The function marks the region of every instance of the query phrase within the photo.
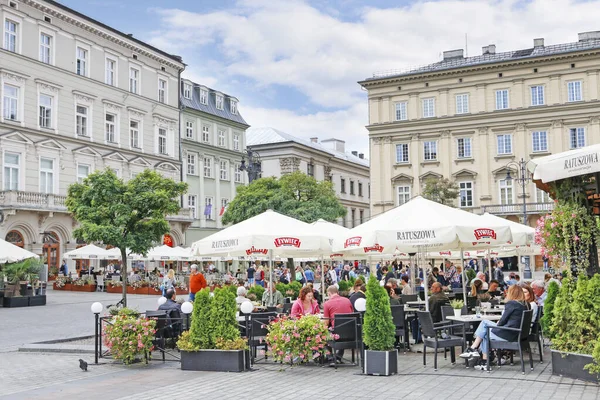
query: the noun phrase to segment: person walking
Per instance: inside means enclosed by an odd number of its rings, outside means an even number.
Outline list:
[[[192,264],[190,268],[191,270],[190,281],[189,279],[190,291],[189,299],[192,303],[195,299],[196,293],[208,286],[207,285],[207,282],[203,274],[198,271],[198,267],[196,264]]]

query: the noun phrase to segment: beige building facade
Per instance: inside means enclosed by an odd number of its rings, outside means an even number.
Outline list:
[[[0,52],[0,162],[3,166],[0,170],[0,237],[36,253],[47,256],[50,267],[58,267],[63,253],[81,245],[71,236],[76,224],[67,211],[65,201],[69,185],[82,180],[93,171],[111,167],[118,176],[128,180],[148,167],[176,180],[181,180],[179,125],[179,77],[185,66],[179,57],[168,54],[53,1],[37,0],[0,0],[0,18],[2,22],[2,40]],[[176,246],[184,243],[184,231],[191,222],[190,212],[186,207],[179,215],[169,217],[172,229],[170,236]]]
[[[483,47],[482,55],[464,58],[462,50],[444,52],[444,59],[437,63],[409,71],[374,76],[359,83],[368,91],[371,171],[371,211],[376,215],[401,204],[422,193],[427,178],[449,178],[459,185],[461,191],[456,206],[478,213],[489,212],[518,221],[522,220],[525,199],[529,224],[534,225],[538,217],[552,210],[553,204],[548,195],[536,189],[531,181],[525,183],[525,196],[518,180],[506,180],[507,172],[514,178],[518,177],[518,162],[593,144],[600,143],[600,32],[580,33],[578,42],[546,46],[543,39],[535,39],[533,48],[496,54],[495,45]]]

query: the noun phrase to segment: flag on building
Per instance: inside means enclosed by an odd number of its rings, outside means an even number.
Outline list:
[[[207,204],[205,207],[204,212],[204,216],[209,217],[212,215],[212,204]]]

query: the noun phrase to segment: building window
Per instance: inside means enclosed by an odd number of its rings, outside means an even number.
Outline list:
[[[230,99],[230,110],[231,114],[236,115],[237,113],[237,102],[234,100]]]
[[[162,103],[166,103],[167,83],[167,81],[163,79],[158,79],[158,102]]]
[[[354,227],[355,225],[356,218],[355,217],[355,213],[356,211],[353,207],[351,210],[351,216],[350,227]]]
[[[399,102],[401,103],[396,103],[395,107],[396,117],[396,121],[400,121],[407,120],[407,103],[405,102]]]
[[[54,159],[40,158],[40,193],[54,193]]]
[[[582,101],[582,89],[581,91],[582,86],[581,81],[574,81],[572,82],[568,82],[568,102]]]
[[[17,48],[17,43],[18,25],[17,23],[7,19],[5,22],[4,48],[4,49],[12,52],[16,52]]]
[[[544,191],[539,189],[540,188],[535,187],[536,198],[536,202],[539,203],[551,203],[552,201],[549,194],[548,193]]]
[[[195,195],[188,195],[188,206],[191,210],[193,219],[197,219],[197,196]]]
[[[424,142],[424,160],[427,161],[432,161],[437,160],[437,142],[435,141],[426,141],[428,142]]]
[[[313,177],[314,177],[314,164],[312,163],[308,163],[307,166],[307,175]]]
[[[130,120],[130,144],[132,148],[141,148],[140,143],[139,121],[134,120]]]
[[[240,140],[239,142],[240,137],[238,134],[234,134],[233,137],[233,150],[239,151],[240,149]]]
[[[472,157],[472,153],[471,138],[458,138],[457,140],[458,154],[458,158],[470,158]]]
[[[534,106],[538,106],[543,105],[545,104],[544,91],[544,86],[532,86],[531,89],[531,105]]]
[[[159,128],[158,131],[158,150],[159,154],[163,155],[167,155],[168,154],[167,149],[167,130],[163,128]]]
[[[193,98],[192,97],[192,85],[185,83],[184,84],[184,88],[183,92],[184,98],[189,99]]]
[[[130,67],[129,80],[129,90],[130,92],[135,94],[139,94],[139,80],[140,72],[138,69]]]
[[[533,152],[544,152],[548,151],[547,135],[547,131],[534,131],[536,132],[532,132],[533,150]]]
[[[116,67],[117,61],[109,58],[106,58],[105,73],[105,83],[112,86],[116,86]]]
[[[105,138],[106,142],[111,143],[116,143],[116,119],[117,119],[115,114],[107,113],[105,115]]]
[[[359,210],[359,223],[362,224],[364,223],[364,210]]]
[[[581,127],[577,128],[573,128],[569,129],[570,148],[573,149],[579,148],[581,147],[585,147],[585,128]]]
[[[459,191],[460,207],[473,207],[473,182],[459,182]]]
[[[509,96],[507,88],[502,90],[497,90],[496,93],[496,110],[501,110],[508,109],[509,107]]]
[[[185,130],[186,134],[186,138],[190,138],[190,139],[194,137],[194,130],[193,126],[194,126],[193,122],[189,121],[186,121],[186,128]]]
[[[205,201],[204,216],[205,216],[207,220],[213,220],[213,201],[214,201],[212,197],[205,197]]]
[[[469,113],[469,95],[467,94],[458,94],[460,95],[456,95],[456,114],[464,114]]]
[[[358,196],[363,197],[363,185],[360,181],[358,184]]]
[[[219,162],[220,170],[220,179],[223,180],[229,180],[229,162],[226,160],[222,160]]]
[[[79,183],[83,183],[84,179],[89,175],[91,169],[89,165],[82,164],[78,164],[77,167],[77,182]]]
[[[19,190],[20,161],[20,154],[5,152],[4,155],[4,180],[3,189],[9,191],[15,191]]]
[[[341,183],[340,192],[342,193],[346,193],[346,183],[345,179],[341,178],[340,179],[340,185]]]
[[[223,110],[223,97],[222,95],[216,94],[216,108],[219,110]]]
[[[354,192],[354,181],[350,181],[350,194],[352,195],[356,194]]]
[[[497,154],[499,155],[512,154],[512,135],[508,134],[503,134],[505,135],[498,135],[497,138]]]
[[[194,154],[188,153],[187,156],[187,174],[192,175],[196,175],[196,155]]]
[[[499,182],[500,194],[500,200],[501,204],[506,205],[513,204],[513,180],[505,181],[507,180],[500,180]]]
[[[204,89],[201,89],[200,92],[200,103],[204,105],[207,105],[208,103],[208,91]]]
[[[80,47],[77,47],[76,52],[76,72],[78,75],[87,76],[88,72],[87,64],[88,62],[88,52],[87,50]]]
[[[88,111],[89,111],[88,107],[80,105],[76,105],[76,134],[79,136],[89,136],[88,129]]]
[[[218,146],[223,147],[227,146],[226,145],[225,135],[225,131],[220,129],[218,131]]]
[[[435,115],[435,99],[433,98],[422,99],[422,106],[423,118],[427,118],[434,117]]]
[[[40,37],[40,61],[47,64],[52,64],[51,54],[52,56],[52,36],[41,32]]]
[[[239,168],[240,168],[240,164],[235,164],[234,167],[234,182],[237,183],[242,183],[242,173]]]
[[[408,163],[409,161],[409,145],[406,143],[402,144],[397,144],[396,147],[396,162],[399,163]]]
[[[19,118],[18,112],[19,94],[19,88],[8,84],[4,84],[3,91],[3,118],[7,120],[17,121]]]
[[[203,165],[204,171],[204,177],[208,178],[212,178],[212,164],[213,162],[211,157],[204,157]]]
[[[39,124],[41,128],[45,128],[52,129],[52,112],[53,100],[52,96],[41,94],[39,100]]]
[[[207,143],[211,142],[210,141],[210,130],[209,126],[205,125],[203,125],[202,128],[202,142]]]
[[[411,196],[410,191],[410,186],[398,186],[397,190],[398,194],[398,205],[402,205],[406,203],[410,200]]]

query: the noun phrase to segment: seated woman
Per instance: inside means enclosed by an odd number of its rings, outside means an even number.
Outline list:
[[[394,290],[390,284],[386,284],[384,287],[388,293],[388,294],[390,297],[390,305],[401,305],[400,301]]]
[[[519,329],[523,312],[528,309],[528,304],[525,300],[525,297],[522,288],[517,285],[512,285],[508,290],[506,298],[507,302],[501,318],[497,323],[487,320],[483,320],[475,332],[475,339],[471,347],[459,356],[462,358],[471,359],[480,357],[478,349],[480,346],[482,351],[481,359],[474,369],[485,370],[486,366],[488,349],[487,346],[487,337],[489,332],[490,339],[502,341],[515,341],[518,337],[518,332],[496,329],[487,330],[487,326],[502,326]]]
[[[301,289],[299,297],[294,303],[291,310],[291,317],[299,318],[305,315],[316,314],[320,314],[320,309],[318,303],[314,298],[312,286],[306,286]]]
[[[538,311],[538,306],[536,302],[536,298],[534,293],[533,290],[529,284],[523,283],[521,286],[525,297],[525,301],[529,304],[529,309],[533,310],[532,315],[532,325],[535,323]]]
[[[484,292],[483,287],[483,282],[479,279],[474,279],[471,286],[471,291],[470,296],[475,297],[476,297],[479,303],[484,302],[489,302],[491,298],[491,296],[486,292]]]

